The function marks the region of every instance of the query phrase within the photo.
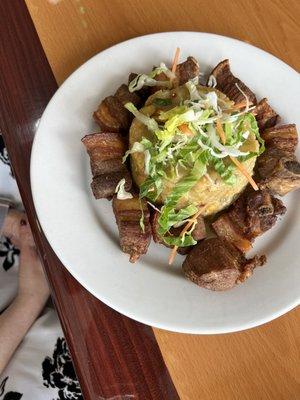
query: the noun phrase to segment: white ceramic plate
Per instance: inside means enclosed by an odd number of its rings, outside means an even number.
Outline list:
[[[119,249],[117,229],[110,202],[104,200],[94,201],[89,186],[91,179],[88,158],[80,139],[86,134],[99,131],[91,116],[102,98],[114,92],[121,83],[126,82],[129,72],[149,71],[152,66],[162,61],[170,64],[176,45],[182,49],[181,59],[193,54],[200,62],[202,71],[207,72],[220,61],[226,58],[230,59],[233,72],[255,92],[258,98],[267,97],[270,103],[281,115],[283,123],[294,122],[300,126],[299,102],[300,84],[298,73],[275,57],[257,48],[236,40],[211,34],[191,32],[174,32],[143,36],[121,43],[98,54],[83,65],[68,78],[51,100],[42,117],[34,143],[31,164],[31,178],[34,201],[41,225],[52,247],[64,265],[83,286],[109,306],[130,317],[147,324],[174,331],[201,334],[231,332],[253,327],[276,318],[296,306],[299,301],[300,266],[299,262],[300,212],[299,205],[300,193],[294,193],[283,199],[289,210],[277,226],[255,242],[255,252],[268,254],[268,262],[266,266],[255,271],[254,276],[245,283],[228,292],[213,292],[200,288],[183,278],[181,271],[182,257],[178,256],[173,267],[167,265],[168,249],[152,243],[147,255],[134,265],[130,264],[126,255]]]

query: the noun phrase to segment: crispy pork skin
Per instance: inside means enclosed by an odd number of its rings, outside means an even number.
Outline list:
[[[120,133],[112,132],[103,132],[86,135],[81,139],[89,155],[92,174],[93,178],[91,186],[95,199],[106,198],[110,198],[114,195],[116,187],[119,181],[124,178],[125,180],[125,189],[130,190],[132,186],[132,181],[131,176],[125,165],[122,162],[122,157],[124,156],[127,146],[126,142]]]
[[[134,103],[137,107],[141,106],[142,102],[141,98],[135,93],[130,93],[127,85],[124,84],[119,87],[114,95],[106,97],[99,105],[97,109],[93,115],[94,119],[99,125],[102,130],[112,132],[122,132],[123,134],[127,134],[131,123],[134,116],[123,106],[128,102]]]
[[[280,118],[278,114],[272,109],[268,103],[266,98],[260,100],[257,105],[253,112],[255,115],[260,132],[264,131],[265,129],[270,128],[274,126],[278,123]]]
[[[115,172],[122,169],[122,158],[125,153],[127,145],[124,139],[121,134],[112,132],[101,132],[87,135],[81,139],[85,146],[90,157],[91,168],[93,176],[97,176],[106,173],[111,172]]]
[[[178,85],[182,85],[194,78],[198,77],[200,73],[200,69],[198,61],[193,57],[189,56],[186,61],[183,62],[179,64],[178,65],[176,69],[176,76],[178,84]]]
[[[225,94],[228,98],[232,100],[237,104],[245,104],[245,97],[241,91],[245,93],[248,98],[250,103],[255,104],[257,103],[256,97],[254,93],[239,79],[232,74],[230,67],[229,60],[225,59],[216,66],[211,73],[215,78],[217,83],[216,88]]]

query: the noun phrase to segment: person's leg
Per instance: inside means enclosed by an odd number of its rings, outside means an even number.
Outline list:
[[[17,296],[10,306],[0,315],[0,375],[29,329],[41,312],[49,296],[49,288],[38,256],[34,244],[31,232],[28,224],[25,219],[21,219],[18,227],[15,218],[9,228],[15,230],[14,234],[18,233],[18,240],[20,244],[20,250],[19,283]],[[11,234],[11,231],[7,232]]]

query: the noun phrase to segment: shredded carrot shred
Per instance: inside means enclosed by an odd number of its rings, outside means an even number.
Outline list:
[[[180,131],[187,135],[193,136],[194,135],[190,128],[189,128],[187,124],[182,124],[178,127],[180,130]]]
[[[172,265],[176,257],[177,249],[178,251],[178,247],[176,244],[172,249],[169,256],[168,263],[170,265]]]
[[[198,211],[189,221],[183,229],[180,234],[180,236],[183,236],[192,226],[195,221],[199,216],[205,209],[208,206],[206,205],[202,207],[198,210]]]
[[[242,102],[234,104],[232,108],[235,110],[238,110],[242,108],[246,107],[246,103],[245,102]],[[249,107],[253,105],[253,103],[251,102],[249,102]]]
[[[231,161],[235,164],[240,171],[246,178],[249,182],[255,191],[259,190],[259,189],[255,181],[254,180],[245,168],[240,161],[233,157],[230,157]]]
[[[205,206],[201,207],[188,222],[180,233],[180,235],[178,236],[182,237],[192,226],[201,213],[204,211],[207,206],[206,204]],[[178,247],[176,244],[172,249],[170,253],[170,254],[168,262],[170,266],[174,261]]]
[[[177,67],[179,59],[180,53],[180,49],[178,46],[176,49],[175,55],[173,61],[171,70],[174,75],[176,72]],[[171,78],[171,83],[174,79],[175,78]]]
[[[244,175],[255,191],[259,190],[259,189],[256,183],[240,161],[235,158],[231,156],[230,157],[231,161],[233,162],[243,175]],[[226,142],[226,136],[221,124],[220,120],[217,120],[216,124],[216,128],[217,132],[218,133],[223,144],[224,146]]]
[[[216,122],[216,129],[219,136],[221,140],[223,145],[225,145],[226,141],[226,136],[224,131],[222,127],[222,125],[219,119]]]

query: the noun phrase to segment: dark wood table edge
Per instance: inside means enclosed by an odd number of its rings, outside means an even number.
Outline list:
[[[72,356],[85,399],[108,399],[175,400],[179,398],[168,372],[151,328],[123,316],[102,303],[86,291],[64,268],[49,245],[40,229],[36,216],[30,189],[30,155],[33,138],[39,120],[45,107],[58,87],[46,57],[24,0],[3,0],[0,4],[0,30],[1,34],[0,45],[0,126],[11,160],[14,172],[27,213],[52,291],[55,303]]]

